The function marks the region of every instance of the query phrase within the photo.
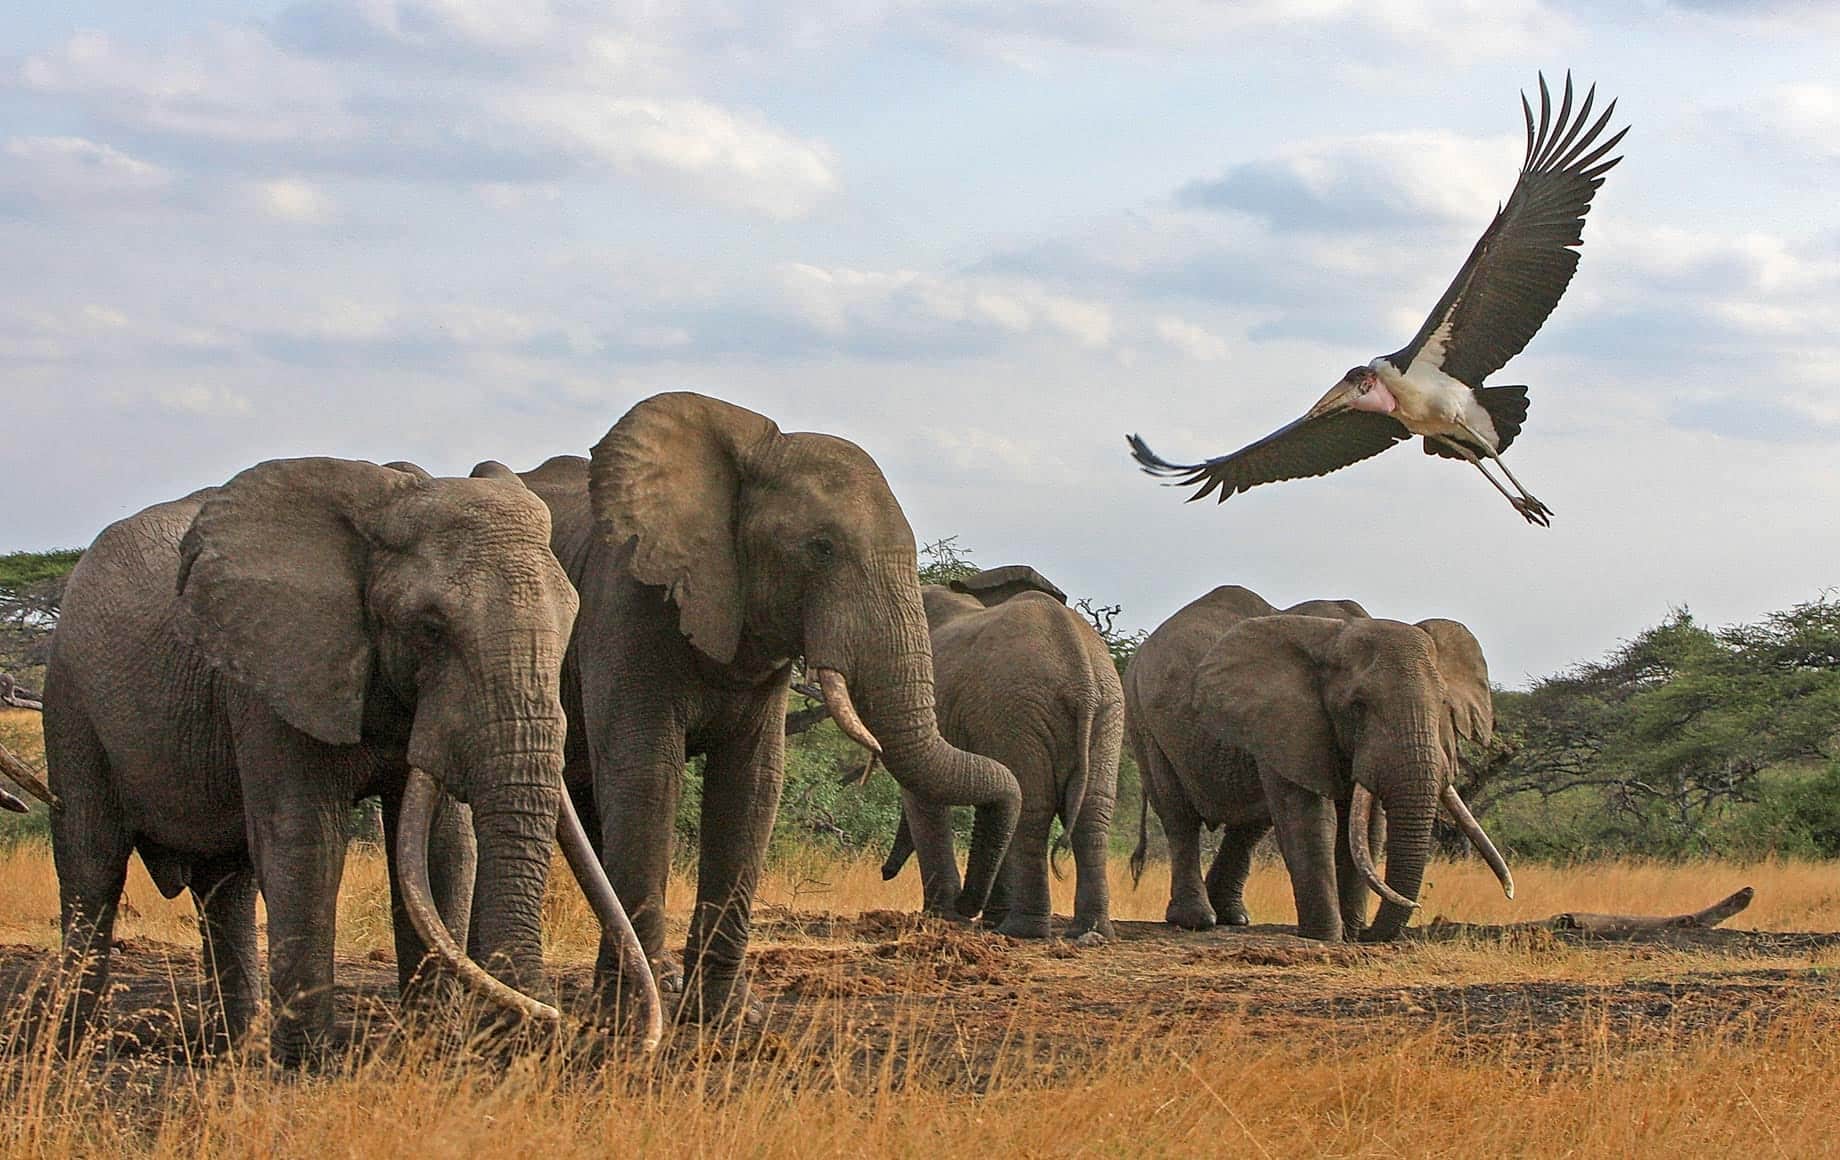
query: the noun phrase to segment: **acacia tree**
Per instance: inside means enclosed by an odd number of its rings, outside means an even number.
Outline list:
[[[1668,854],[1711,852],[1717,825],[1761,801],[1770,787],[1767,774],[1790,763],[1832,759],[1840,726],[1840,604],[1826,596],[1753,623],[1709,631],[1682,608],[1603,658],[1538,682],[1528,692],[1497,694],[1498,736],[1488,748],[1465,755],[1472,807],[1482,814],[1516,798],[1547,803],[1589,794],[1589,845]]]
[[[45,552],[16,552],[0,556],[0,672],[10,672],[26,685],[36,684],[47,658],[50,637],[58,619],[66,579],[82,553],[78,548]]]

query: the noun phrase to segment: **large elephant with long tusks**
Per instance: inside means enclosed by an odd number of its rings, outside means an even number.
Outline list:
[[[785,709],[793,659],[803,657],[840,729],[880,758],[904,789],[927,800],[975,806],[977,845],[957,908],[968,916],[982,910],[1018,819],[1022,799],[1017,780],[1002,764],[948,745],[935,720],[933,663],[911,528],[877,464],[855,443],[822,433],[786,433],[757,413],[701,395],[671,392],[642,401],[616,423],[586,459],[559,456],[521,477],[551,507],[555,551],[580,593],[581,607],[563,676],[569,719],[568,786],[600,846],[612,884],[629,906],[647,956],[663,954],[664,906],[680,782],[687,755],[705,754],[696,899],[685,951],[685,1018],[722,1021],[750,1013],[744,970],[753,896],[763,867],[782,783]],[[604,1004],[621,1004],[643,965],[610,938],[604,941],[596,973]]]
[[[1172,868],[1168,922],[1189,929],[1249,922],[1242,896],[1254,845],[1273,828],[1292,882],[1300,935],[1322,939],[1391,939],[1400,933],[1415,908],[1440,805],[1466,833],[1513,897],[1509,869],[1451,784],[1458,737],[1486,741],[1494,723],[1486,664],[1476,639],[1457,621],[1434,619],[1412,624],[1372,618],[1353,601],[1313,601],[1280,611],[1247,589],[1224,585],[1180,610],[1143,642],[1126,673],[1127,734],[1144,779],[1146,808],[1155,807],[1168,841]],[[1200,827],[1223,826],[1221,845],[1204,882],[1200,873]],[[1141,875],[1147,844],[1147,820],[1140,816],[1140,841],[1131,865]],[[1383,831],[1387,866],[1382,878],[1371,855]],[[1383,899],[1377,918],[1367,925],[1369,889]]]
[[[258,885],[267,904],[273,1055],[290,1063],[322,1048],[331,1025],[334,925],[349,811],[356,798],[381,794],[389,851],[398,970],[406,995],[430,952],[491,1001],[539,1020],[556,1020],[556,1009],[542,1002],[541,907],[557,828],[578,853],[588,846],[563,794],[562,659],[578,600],[550,549],[548,509],[516,480],[433,479],[416,467],[326,459],[266,461],[221,486],[149,508],[105,529],[71,574],[50,658],[44,710],[53,846],[61,893],[66,1006],[59,1034],[74,1043],[105,989],[110,940],[130,853],[137,851],[164,895],[190,888],[199,909],[214,1042],[239,1041],[256,1005],[258,978],[254,899]],[[575,858],[585,888],[616,939],[631,927],[594,859]],[[472,926],[486,969],[459,952]]]

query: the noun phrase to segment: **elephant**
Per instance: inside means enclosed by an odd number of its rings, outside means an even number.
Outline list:
[[[163,895],[189,888],[200,912],[209,1043],[219,1049],[242,1041],[259,990],[254,903],[258,884],[268,907],[271,1057],[290,1065],[320,1057],[331,1026],[334,925],[348,811],[358,797],[383,798],[398,971],[407,996],[430,949],[464,982],[524,1014],[553,1020],[555,1010],[529,996],[543,985],[539,921],[560,810],[565,840],[581,832],[564,802],[561,776],[565,730],[559,674],[578,599],[551,551],[548,509],[516,481],[434,478],[411,465],[310,458],[266,461],[215,487],[145,509],[105,528],[71,573],[50,655],[44,710],[53,851],[60,889],[65,999],[60,1041],[75,1045],[106,988],[111,937],[130,853],[137,851]],[[603,879],[582,879],[604,921],[625,922]],[[493,975],[456,951],[471,925]]]
[[[1022,788],[1022,817],[983,917],[1005,936],[1042,939],[1050,935],[1049,832],[1057,813],[1064,828],[1059,846],[1073,850],[1077,879],[1071,938],[1094,932],[1106,938],[1115,937],[1109,911],[1107,852],[1124,728],[1123,692],[1110,651],[1090,624],[1065,604],[1065,594],[1031,567],[1012,565],[921,588],[933,649],[939,731],[954,745],[995,758],[1013,770]],[[918,848],[926,910],[949,914],[960,891],[949,808],[904,792],[902,823],[882,875],[891,879]]]
[[[1433,618],[1414,625],[1371,617],[1353,601],[1312,601],[1281,611],[1241,586],[1219,587],[1178,611],[1145,640],[1127,670],[1124,684],[1129,742],[1144,778],[1146,808],[1155,807],[1168,839],[1171,863],[1170,924],[1190,929],[1249,922],[1242,894],[1255,843],[1273,828],[1293,886],[1300,935],[1311,938],[1389,940],[1399,935],[1416,904],[1440,802],[1469,837],[1513,897],[1509,868],[1451,785],[1458,737],[1486,742],[1494,726],[1486,663],[1476,639],[1458,622]],[[1201,825],[1224,827],[1222,843],[1203,884],[1198,863]],[[1381,879],[1370,855],[1384,816],[1387,875]],[[1147,816],[1140,815],[1140,841],[1131,863],[1140,876],[1147,846]],[[1372,926],[1367,921],[1367,889],[1383,898]]]
[[[680,1019],[719,1024],[755,1019],[744,972],[753,898],[764,863],[783,778],[785,708],[794,660],[801,656],[843,732],[881,758],[904,788],[927,800],[975,805],[982,857],[973,860],[958,907],[974,914],[983,908],[1021,810],[1021,792],[1014,774],[996,761],[954,748],[941,737],[935,720],[933,665],[911,527],[878,466],[857,444],[823,433],[785,433],[759,413],[703,395],[677,391],[642,400],[614,424],[589,455],[554,457],[521,477],[551,508],[554,552],[578,590],[582,606],[563,666],[563,701],[569,717],[566,781],[650,959],[663,955],[664,904],[681,778],[687,756],[705,754],[695,903],[684,953]],[[605,937],[595,967],[599,1001],[618,1018],[642,962]]]

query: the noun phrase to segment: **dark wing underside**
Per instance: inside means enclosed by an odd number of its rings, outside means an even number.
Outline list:
[[[1410,344],[1387,358],[1403,372],[1418,358],[1473,388],[1524,348],[1558,303],[1577,267],[1584,218],[1603,177],[1621,158],[1603,159],[1626,135],[1627,127],[1599,145],[1595,143],[1615,111],[1615,101],[1586,129],[1594,97],[1594,85],[1573,117],[1570,72],[1556,121],[1550,120],[1551,100],[1544,79],[1540,78],[1541,109],[1538,130],[1524,93],[1522,99],[1527,138],[1526,160],[1514,191],[1475,246],[1466,263]]]
[[[1260,484],[1323,475],[1375,455],[1411,435],[1404,425],[1389,416],[1368,412],[1344,411],[1318,418],[1302,417],[1240,450],[1198,464],[1178,465],[1159,458],[1138,435],[1127,436],[1134,457],[1148,474],[1173,478],[1173,485],[1202,484],[1190,501],[1204,498],[1218,489],[1218,502]]]

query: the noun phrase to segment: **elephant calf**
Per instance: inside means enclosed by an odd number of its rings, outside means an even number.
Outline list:
[[[218,487],[146,509],[105,529],[71,574],[51,652],[44,708],[49,784],[63,804],[50,818],[62,908],[63,964],[72,996],[63,1033],[73,1043],[105,988],[111,935],[130,854],[136,850],[166,897],[189,887],[198,905],[216,1043],[239,1040],[256,1005],[256,884],[267,900],[274,1056],[293,1063],[330,1031],[335,906],[345,850],[344,820],[355,798],[380,793],[389,845],[398,968],[406,988],[432,942],[456,973],[508,1006],[551,1018],[556,1012],[514,991],[541,985],[540,912],[563,792],[564,722],[559,673],[578,600],[549,546],[548,510],[516,479],[433,479],[419,469],[331,459],[266,461]],[[442,919],[464,940],[470,916],[496,980],[455,951]],[[583,883],[616,928],[625,921],[603,878]],[[434,779],[472,812],[447,807],[437,822]],[[567,810],[563,834],[578,855],[588,844]],[[433,825],[438,851],[430,884],[426,841]],[[480,893],[469,917],[476,835]]]
[[[1254,845],[1273,827],[1292,882],[1300,935],[1322,939],[1397,937],[1415,907],[1439,803],[1449,810],[1513,895],[1507,867],[1450,784],[1458,736],[1483,742],[1492,731],[1492,707],[1485,661],[1474,637],[1458,622],[1434,619],[1412,624],[1373,618],[1352,601],[1313,601],[1281,612],[1242,586],[1222,586],[1179,610],[1143,643],[1125,674],[1130,743],[1143,775],[1146,807],[1155,807],[1168,839],[1172,869],[1168,922],[1191,929],[1249,922],[1242,897]],[[1199,829],[1204,824],[1226,828],[1204,887],[1199,868]],[[1382,881],[1369,852],[1381,817],[1384,810],[1387,869]],[[1131,862],[1140,875],[1147,843],[1147,817],[1140,817],[1140,842]],[[1366,925],[1369,887],[1384,899],[1373,926]]]
[[[1032,569],[1018,564],[922,589],[932,642],[940,732],[953,745],[997,759],[1014,772],[1022,789],[1022,817],[983,915],[1005,935],[1040,939],[1050,935],[1049,835],[1057,814],[1075,859],[1077,881],[1071,937],[1093,931],[1112,938],[1106,860],[1124,724],[1123,693],[1108,647],[1082,616],[1065,606],[1065,594]],[[949,806],[904,792],[902,826],[882,874],[889,879],[899,872],[910,851],[918,849],[926,910],[951,915],[960,892]]]

